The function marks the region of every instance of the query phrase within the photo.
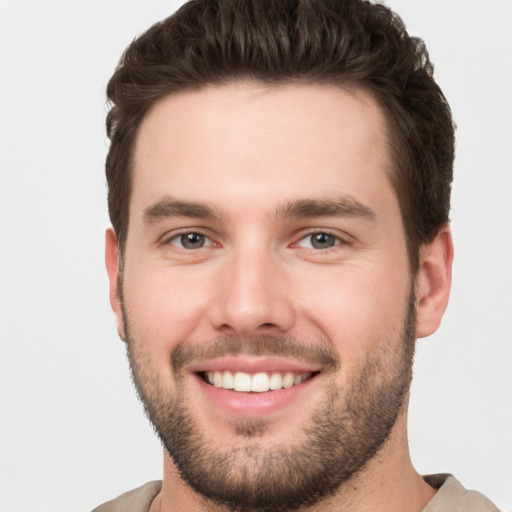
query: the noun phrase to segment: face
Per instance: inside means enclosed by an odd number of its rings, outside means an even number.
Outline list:
[[[414,346],[415,313],[412,283],[398,202],[391,188],[385,123],[379,107],[367,94],[323,86],[297,85],[269,87],[256,83],[237,83],[173,95],[159,102],[143,121],[136,141],[130,218],[120,293],[115,270],[111,270],[113,302],[127,344],[135,382],[143,403],[182,477],[194,490],[213,501],[243,510],[282,510],[314,503],[329,495],[365,468],[391,436],[409,387]],[[115,260],[115,242],[112,234],[106,248]]]

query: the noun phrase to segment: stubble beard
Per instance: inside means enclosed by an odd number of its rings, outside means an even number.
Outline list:
[[[386,442],[408,395],[411,381],[415,342],[415,316],[414,297],[412,292],[401,331],[393,334],[401,340],[386,340],[369,354],[362,370],[349,386],[350,393],[344,392],[326,375],[326,393],[321,403],[314,411],[308,424],[301,426],[301,432],[293,438],[302,442],[288,446],[270,446],[265,437],[267,426],[264,420],[247,420],[236,422],[233,431],[233,445],[222,448],[216,446],[194,416],[187,403],[182,368],[185,361],[180,345],[171,355],[176,391],[170,396],[168,389],[161,389],[156,376],[152,375],[142,341],[132,337],[128,315],[124,309],[128,354],[134,382],[147,415],[185,482],[202,497],[229,510],[244,512],[282,512],[312,506],[333,495],[364,468]],[[295,340],[276,337],[266,337],[246,343],[229,337],[216,342],[216,349],[264,355],[298,356],[304,346]],[[322,339],[318,344],[317,359],[322,358],[325,368],[334,376],[340,365],[337,354],[325,348],[330,343]]]

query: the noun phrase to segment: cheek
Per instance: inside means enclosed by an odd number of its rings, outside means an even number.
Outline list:
[[[205,282],[197,272],[194,278],[189,277],[186,271],[172,271],[168,268],[154,269],[145,272],[142,266],[134,266],[137,270],[131,273],[127,271],[124,288],[124,297],[133,337],[144,342],[145,350],[149,351],[160,359],[167,361],[167,356],[174,347],[182,341],[188,339],[197,328],[203,318],[208,298],[208,291],[200,283]]]
[[[407,309],[409,282],[407,273],[402,270],[393,274],[392,267],[387,267],[391,271],[374,269],[369,265],[348,265],[333,271],[316,274],[315,279],[304,283],[302,298],[302,308],[305,316],[321,330],[320,335],[326,336],[333,344],[344,361],[360,359],[379,345],[400,342],[403,324]]]

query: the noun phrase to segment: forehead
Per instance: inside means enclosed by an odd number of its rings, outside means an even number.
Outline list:
[[[177,93],[160,100],[143,120],[135,143],[131,214],[166,196],[215,204],[216,208],[256,203],[263,208],[281,200],[301,199],[312,195],[320,197],[343,194],[374,203],[394,197],[387,175],[389,166],[386,125],[382,110],[368,93],[321,85],[302,85],[294,84],[270,86],[255,82],[240,82]]]

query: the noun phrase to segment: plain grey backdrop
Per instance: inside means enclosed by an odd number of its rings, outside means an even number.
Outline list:
[[[161,476],[161,448],[138,403],[129,376],[124,347],[118,339],[108,300],[107,278],[103,263],[103,235],[108,223],[103,168],[108,142],[104,134],[105,86],[125,46],[152,23],[172,13],[181,1],[135,0],[0,0],[0,511],[5,512],[82,512],[124,491]],[[459,128],[452,217],[456,252],[452,298],[441,330],[430,338],[419,341],[410,411],[410,438],[413,461],[421,473],[452,472],[468,487],[481,490],[506,511],[512,510],[512,35],[512,0],[395,0],[387,2],[402,15],[411,33],[425,38],[436,67],[436,76],[450,102]]]

